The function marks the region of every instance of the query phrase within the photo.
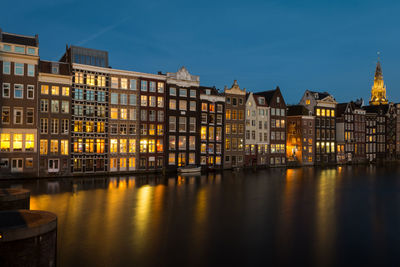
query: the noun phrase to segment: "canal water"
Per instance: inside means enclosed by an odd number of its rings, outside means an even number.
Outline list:
[[[358,266],[385,265],[398,266],[400,257],[400,167],[386,167],[362,166],[325,169],[316,168],[248,170],[235,172],[229,171],[198,176],[165,177],[152,175],[146,176],[132,176],[62,179],[1,182],[0,186],[24,187],[31,190],[31,209],[47,210],[58,214],[58,266],[258,266],[283,266],[287,265],[306,266]]]

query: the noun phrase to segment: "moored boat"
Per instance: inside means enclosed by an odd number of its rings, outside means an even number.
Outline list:
[[[178,168],[178,172],[181,173],[196,173],[201,172],[201,167],[195,166],[196,165],[191,166],[189,165],[187,166],[186,166]]]

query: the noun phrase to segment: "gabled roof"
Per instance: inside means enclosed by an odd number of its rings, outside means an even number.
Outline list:
[[[39,44],[38,40],[38,36],[28,36],[13,34],[11,33],[1,32],[1,28],[0,30],[0,41],[2,42],[16,44],[39,47],[38,46]]]
[[[308,116],[310,115],[310,111],[302,105],[291,105],[287,107],[287,116]]]
[[[214,95],[223,96],[223,92],[222,94],[215,86],[213,87],[203,86],[199,86],[200,94],[206,94],[206,90],[210,90],[210,95]]]
[[[333,96],[327,92],[320,92],[312,91],[308,90],[308,92],[310,92],[315,100],[321,100],[329,96],[331,96],[333,99]]]
[[[339,103],[338,105],[337,103],[336,110],[336,117],[338,117],[342,116],[345,112],[347,108],[350,103]]]
[[[280,91],[279,87],[280,86],[276,87],[276,89],[267,91],[259,92],[254,93],[254,95],[263,96],[265,99],[267,104],[270,105],[271,101],[273,98],[275,94],[279,89]]]

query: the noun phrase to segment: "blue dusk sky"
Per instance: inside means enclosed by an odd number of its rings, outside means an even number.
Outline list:
[[[200,76],[201,84],[222,89],[226,85],[231,86],[235,78],[240,86],[252,91],[270,90],[279,85],[288,104],[297,103],[306,89],[330,92],[340,102],[362,98],[368,102],[377,58],[377,51],[381,51],[381,62],[389,100],[400,103],[400,76],[398,72],[400,68],[400,1],[388,1],[351,0],[343,1],[216,1],[203,0],[199,1],[109,1],[37,0],[24,3],[9,1],[2,3],[2,14],[0,25],[3,31],[28,35],[39,34],[41,58],[49,60],[57,60],[64,54],[66,43],[109,51],[110,66],[114,68],[153,73],[158,71],[174,72],[181,66],[186,66],[191,73]]]

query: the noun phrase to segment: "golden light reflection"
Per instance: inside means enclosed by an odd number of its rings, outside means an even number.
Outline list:
[[[152,198],[154,191],[154,187],[147,185],[140,187],[137,191],[137,196],[135,212],[134,219],[134,225],[133,223],[135,229],[133,233],[134,235],[133,237],[139,249],[143,249],[146,247],[147,243],[146,235],[148,230],[152,200]]]
[[[321,171],[318,179],[317,190],[316,213],[316,251],[316,259],[317,266],[325,266],[332,261],[332,249],[334,246],[336,231],[335,215],[336,187],[336,180],[337,169],[327,169]]]

